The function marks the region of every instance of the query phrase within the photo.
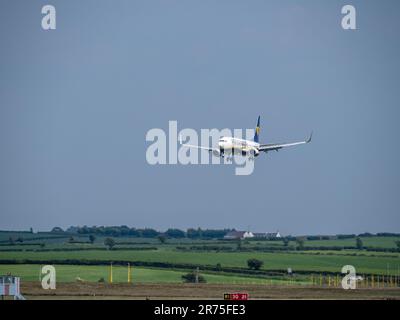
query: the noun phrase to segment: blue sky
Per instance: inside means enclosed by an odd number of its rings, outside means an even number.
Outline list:
[[[165,229],[171,227],[233,228],[260,231],[280,231],[284,234],[391,232],[400,232],[399,203],[400,177],[399,128],[400,22],[398,1],[350,1],[357,9],[357,31],[346,31],[341,28],[341,11],[344,1],[116,1],[50,1],[57,11],[57,30],[44,32],[41,27],[41,9],[48,1],[17,1],[0,1],[0,229],[48,229],[54,226],[85,225],[124,225]],[[302,139],[314,130],[313,142],[309,145],[260,156],[257,160],[254,175],[236,176],[231,166],[151,166],[147,164],[145,135],[150,128],[166,128],[169,120],[177,120],[180,128],[254,128],[257,115],[261,115],[261,141],[267,143]]]

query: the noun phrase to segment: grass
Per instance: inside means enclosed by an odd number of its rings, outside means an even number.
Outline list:
[[[396,241],[400,241],[400,237],[361,237],[364,246],[368,247],[385,248],[397,248]],[[335,246],[354,246],[355,248],[356,242],[356,238],[346,239],[324,240],[308,240],[304,242],[305,246],[328,246],[326,247]]]
[[[56,269],[56,278],[58,282],[76,282],[79,277],[82,281],[95,282],[102,278],[108,283],[110,266],[86,266],[64,265],[55,265]],[[181,276],[187,272],[181,271],[144,268],[132,267],[132,283],[182,283]],[[20,276],[22,281],[39,281],[41,265],[27,265],[0,265],[0,274],[5,274],[10,273],[17,276]],[[265,284],[267,280],[262,278],[233,276],[229,275],[208,274],[200,272],[206,279],[207,283],[242,284]],[[118,283],[127,282],[127,267],[117,266],[113,266],[113,282]],[[278,284],[284,280],[273,279],[272,282]]]
[[[387,256],[362,256],[326,255],[318,255],[306,253],[279,253],[235,252],[230,253],[224,252],[181,252],[166,248],[155,251],[101,251],[95,250],[63,252],[0,252],[0,260],[8,259],[51,260],[78,259],[82,260],[133,261],[184,263],[199,265],[215,265],[219,263],[224,267],[236,267],[247,268],[247,260],[251,258],[257,258],[264,262],[263,269],[268,270],[286,269],[290,266],[294,271],[333,272],[340,272],[342,267],[348,264],[354,266],[359,273],[386,274],[388,265],[393,274],[397,273],[397,269],[400,264],[399,255],[391,257]]]
[[[39,242],[35,239],[40,239],[46,243],[46,245],[55,244],[63,244],[68,241],[71,235],[69,234],[60,234],[48,232],[35,233],[12,231],[0,231],[0,242],[7,243],[10,237],[14,239],[14,240],[20,237],[24,239],[24,242],[34,241],[35,242]],[[384,248],[397,248],[396,241],[400,241],[400,236],[390,236],[386,237],[378,236],[361,237],[361,238],[365,246]],[[226,246],[236,246],[236,242],[234,241],[206,240],[182,238],[178,239],[167,239],[167,245],[200,245],[205,244]],[[312,240],[305,240],[305,246],[356,246],[356,238],[351,238],[349,239]],[[145,243],[155,245],[159,245],[159,240],[155,238],[118,237],[115,237],[116,242],[126,242],[130,244],[141,244]],[[279,246],[283,246],[283,241],[255,240],[246,241],[250,246],[257,245],[272,247]],[[75,234],[71,236],[76,240],[81,241],[89,241],[89,235],[85,234]],[[103,245],[104,239],[109,236],[96,235],[95,245]],[[295,241],[291,241],[289,245],[296,245]],[[41,239],[43,238],[50,238],[48,239]]]
[[[0,245],[0,260],[10,259],[25,260],[55,260],[61,261],[67,259],[90,260],[160,262],[187,264],[203,266],[208,265],[214,266],[219,263],[224,267],[232,267],[247,268],[247,259],[256,258],[264,261],[263,270],[285,270],[289,267],[296,271],[323,272],[340,272],[343,265],[354,265],[358,273],[386,274],[389,266],[389,273],[396,274],[400,263],[400,253],[365,251],[355,249],[338,251],[330,250],[322,250],[286,252],[264,252],[260,251],[246,252],[191,251],[189,247],[193,245],[213,245],[221,247],[231,247],[236,248],[237,242],[210,240],[176,239],[168,239],[166,244],[161,245],[157,239],[124,237],[114,238],[117,243],[125,243],[117,245],[118,248],[135,247],[155,247],[159,249],[150,251],[120,250],[109,251],[96,249],[104,249],[104,237],[96,236],[95,244],[85,243],[68,243],[69,235],[63,238],[58,238],[59,234],[43,233],[36,234],[0,231],[0,240],[4,240],[1,247]],[[24,244],[45,242],[45,250],[60,248],[76,249],[87,248],[91,250],[85,250],[36,252],[28,251],[1,251],[8,249],[38,249],[39,245],[17,245],[11,246],[7,245],[7,240],[10,236],[14,238],[21,236],[24,240]],[[382,248],[396,248],[396,242],[400,237],[362,237],[364,246]],[[310,240],[304,242],[306,246],[324,247],[345,246],[355,246],[355,239],[339,239],[335,240]],[[283,245],[283,241],[243,241],[243,248],[258,246],[263,247],[279,247]],[[88,235],[74,235],[74,239],[80,241],[88,241]],[[175,246],[184,246],[189,249],[185,251],[175,250]],[[49,239],[39,239],[44,237],[52,237]],[[296,245],[292,241],[289,245]]]

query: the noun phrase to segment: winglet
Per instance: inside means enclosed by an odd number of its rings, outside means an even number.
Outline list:
[[[255,130],[254,138],[253,140],[258,143],[259,142],[260,126],[260,116],[258,116],[257,124]]]
[[[309,137],[306,141],[306,143],[310,143],[312,139],[313,131],[312,131]]]

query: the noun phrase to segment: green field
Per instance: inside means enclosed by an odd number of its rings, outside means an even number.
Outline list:
[[[361,237],[364,246],[368,247],[385,248],[397,248],[396,241],[400,241],[400,237]],[[332,240],[309,240],[305,241],[305,246],[323,246],[327,247],[334,246],[355,246],[356,242],[356,239],[336,239]]]
[[[359,250],[355,248],[356,238],[346,239],[316,240],[308,240],[304,242],[305,247],[320,248],[316,250],[294,250],[296,244],[293,240],[289,244],[293,251],[278,251],[284,247],[283,241],[245,240],[241,242],[241,251],[237,251],[238,241],[181,239],[168,238],[165,244],[154,238],[114,237],[116,250],[106,250],[104,243],[105,236],[97,236],[93,244],[89,242],[89,235],[73,234],[32,233],[4,232],[0,231],[0,262],[6,260],[29,260],[33,262],[41,260],[61,264],[67,260],[77,260],[76,264],[82,264],[86,261],[101,261],[105,262],[120,261],[143,263],[165,263],[186,265],[186,267],[178,266],[161,270],[142,268],[137,268],[138,278],[146,281],[146,274],[150,274],[148,279],[163,281],[166,279],[180,281],[180,277],[187,267],[214,267],[218,264],[223,268],[237,268],[236,276],[247,276],[243,274],[248,269],[247,260],[255,258],[263,261],[262,271],[279,271],[284,272],[290,267],[294,272],[309,273],[334,272],[339,274],[343,265],[353,265],[358,273],[363,274],[398,275],[400,271],[400,253],[381,251],[385,249],[396,250],[400,237],[389,236],[385,237],[381,236],[362,237],[363,245],[370,250]],[[102,277],[106,279],[107,275],[101,275],[105,267],[63,266],[68,282],[77,277],[86,278],[79,275],[79,267],[88,272],[89,281],[96,281]],[[207,274],[212,282],[214,277],[222,277],[223,281],[231,281],[235,276],[230,276],[226,274]],[[116,279],[119,279],[119,267],[116,267]],[[338,247],[351,247],[351,249],[337,250]],[[25,270],[23,265],[16,265],[15,268],[22,268],[21,272]],[[22,242],[15,241],[18,237],[23,238]],[[10,237],[14,238],[14,244],[9,241]],[[62,271],[60,275],[61,279],[65,276]],[[150,247],[153,250],[142,250]],[[92,278],[91,273],[96,273]],[[121,279],[125,278],[121,273]]]
[[[9,259],[14,259],[21,260],[25,259],[32,260],[57,260],[61,261],[67,259],[92,260],[125,261],[161,262],[178,263],[184,263],[196,265],[210,265],[215,266],[218,262],[224,267],[234,267],[247,268],[247,259],[256,258],[261,260],[265,263],[262,268],[266,270],[286,270],[289,266],[295,271],[311,271],[318,272],[322,271],[337,272],[341,271],[342,266],[349,264],[355,266],[356,270],[361,273],[386,274],[388,266],[391,268],[391,273],[397,273],[397,269],[400,265],[400,261],[399,256],[387,257],[354,256],[334,255],[318,255],[307,253],[269,253],[247,252],[183,252],[167,249],[160,249],[156,251],[127,251],[123,250],[113,251],[100,251],[96,250],[84,251],[52,252],[0,252],[0,260]]]
[[[104,236],[97,236],[93,244],[90,243],[87,235],[73,235],[73,239],[82,243],[69,243],[69,239],[71,235],[65,235],[46,233],[33,234],[24,232],[4,232],[0,231],[0,248],[16,249],[29,247],[40,248],[40,243],[44,243],[46,248],[78,248],[83,247],[104,248]],[[234,248],[238,245],[236,241],[206,240],[200,240],[183,238],[181,239],[168,239],[164,247],[207,245],[217,245],[223,247],[229,247]],[[397,248],[396,242],[400,241],[400,237],[395,237],[391,236],[385,237],[371,236],[373,237],[360,237],[365,247],[384,249],[393,249]],[[356,241],[354,237],[349,239],[313,240],[305,240],[304,247],[352,247],[356,250]],[[156,238],[144,238],[119,237],[115,238],[116,243],[116,247],[133,246],[157,246],[161,244]],[[283,241],[278,240],[274,241],[244,240],[241,246],[251,248],[256,246],[267,247],[283,247]],[[17,241],[11,246],[9,242],[10,237],[15,240],[20,237],[24,240],[22,245]],[[296,241],[290,241],[288,246],[296,247]]]
[[[103,278],[107,283],[109,278],[110,266],[85,266],[63,265],[55,265],[56,271],[56,278],[58,282],[75,282],[79,281],[96,282]],[[146,268],[132,267],[131,272],[132,283],[182,283],[182,275],[188,272],[180,271]],[[39,281],[41,265],[0,265],[0,274],[5,274],[9,273],[21,277],[22,281]],[[205,277],[207,283],[242,284],[258,284],[271,283],[269,279],[250,277],[245,277],[226,275],[221,275],[202,273],[200,274]],[[128,276],[127,267],[117,266],[113,266],[113,283],[127,282]],[[277,284],[281,283],[282,281],[274,279],[272,283]]]

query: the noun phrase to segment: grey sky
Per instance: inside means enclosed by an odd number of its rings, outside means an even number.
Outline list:
[[[260,1],[55,1],[2,1],[0,8],[0,229],[48,229],[54,226],[85,225],[125,225],[160,229],[196,227],[250,229],[256,231],[280,231],[285,234],[323,233],[400,232],[399,204],[400,176],[399,164],[400,72],[400,1]],[[252,176],[235,176],[232,166],[151,166],[146,163],[146,132],[152,128],[167,128],[169,120],[177,120],[180,128],[253,128],[259,113],[261,117],[261,141],[267,143],[303,139],[314,129],[313,144],[259,156]],[[351,3],[357,8],[357,31],[344,31],[341,27],[341,6]],[[41,6],[52,3],[57,9],[57,31],[41,30]]]

